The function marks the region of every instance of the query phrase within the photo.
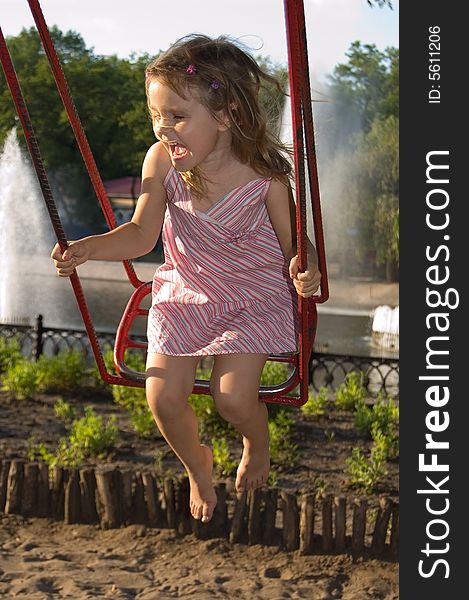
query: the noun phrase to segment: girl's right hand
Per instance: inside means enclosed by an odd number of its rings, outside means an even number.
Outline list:
[[[69,247],[62,253],[59,244],[55,245],[51,253],[51,258],[53,259],[57,273],[61,277],[69,277],[74,271],[76,267],[86,262],[89,258],[89,252],[86,240],[68,241]]]

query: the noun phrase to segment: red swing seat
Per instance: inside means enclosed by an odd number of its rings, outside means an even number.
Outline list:
[[[119,374],[138,386],[145,386],[145,373],[136,371],[130,368],[125,361],[125,352],[131,349],[146,350],[147,343],[131,336],[131,329],[136,317],[146,317],[149,310],[141,307],[142,302],[151,292],[151,282],[147,282],[138,287],[132,295],[125,309],[117,330],[114,348],[114,364]],[[299,371],[298,367],[299,353],[286,353],[269,355],[269,361],[273,361],[293,365],[290,377],[280,384],[269,386],[261,386],[259,392],[259,399],[263,401],[298,405],[298,396],[286,395],[300,385]],[[197,379],[194,384],[193,393],[198,394],[210,394],[209,381]],[[312,301],[309,314],[311,320],[312,340],[314,340],[316,317],[316,306]],[[311,340],[308,355],[310,357],[312,346]]]

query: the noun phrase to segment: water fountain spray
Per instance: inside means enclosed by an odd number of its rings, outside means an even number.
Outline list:
[[[21,149],[17,139],[15,127],[8,134],[0,156],[0,221],[2,229],[0,236],[0,321],[19,324],[30,322],[37,311],[34,303],[36,297],[45,291],[34,287],[34,280],[39,268],[40,259],[49,255],[53,237],[41,197],[38,185],[31,166]]]

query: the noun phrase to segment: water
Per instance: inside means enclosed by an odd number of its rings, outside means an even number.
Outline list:
[[[372,339],[374,344],[380,347],[393,349],[398,352],[399,350],[399,305],[393,308],[386,305],[381,305],[376,308],[374,312],[372,326]]]
[[[30,165],[20,149],[16,136],[16,130],[12,129],[7,137],[0,158],[0,223],[2,228],[0,236],[0,318],[4,319],[8,316],[14,316],[20,320],[27,317],[30,313],[29,303],[39,294],[51,305],[53,301],[48,295],[48,289],[37,288],[34,277],[43,259],[50,251],[53,238],[45,207],[39,200],[40,194],[37,181]]]
[[[28,322],[32,324],[36,314],[43,314],[45,326],[63,328],[84,328],[69,279],[57,277],[49,255],[54,242],[53,233],[31,165],[20,151],[15,134],[12,130],[8,136],[0,158],[0,222],[3,228],[0,237],[0,321],[9,323]],[[373,313],[353,308],[334,310],[325,305],[320,306],[316,341],[318,349],[333,353],[397,358],[398,354],[395,348],[376,347],[373,343],[372,332]],[[91,261],[78,270],[93,321],[97,330],[115,332],[123,311],[134,289],[127,280],[122,265],[118,263]],[[151,280],[156,264],[137,262],[135,266],[139,278],[144,281]],[[145,324],[142,318],[135,328],[136,332],[145,333]]]

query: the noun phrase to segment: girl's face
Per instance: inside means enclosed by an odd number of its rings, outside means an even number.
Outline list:
[[[229,128],[214,118],[206,108],[193,96],[188,96],[184,99],[167,86],[157,80],[153,80],[149,83],[148,92],[149,108],[151,112],[154,134],[163,143],[171,159],[173,166],[180,171],[187,171],[202,164],[216,152],[226,147],[230,148]]]

